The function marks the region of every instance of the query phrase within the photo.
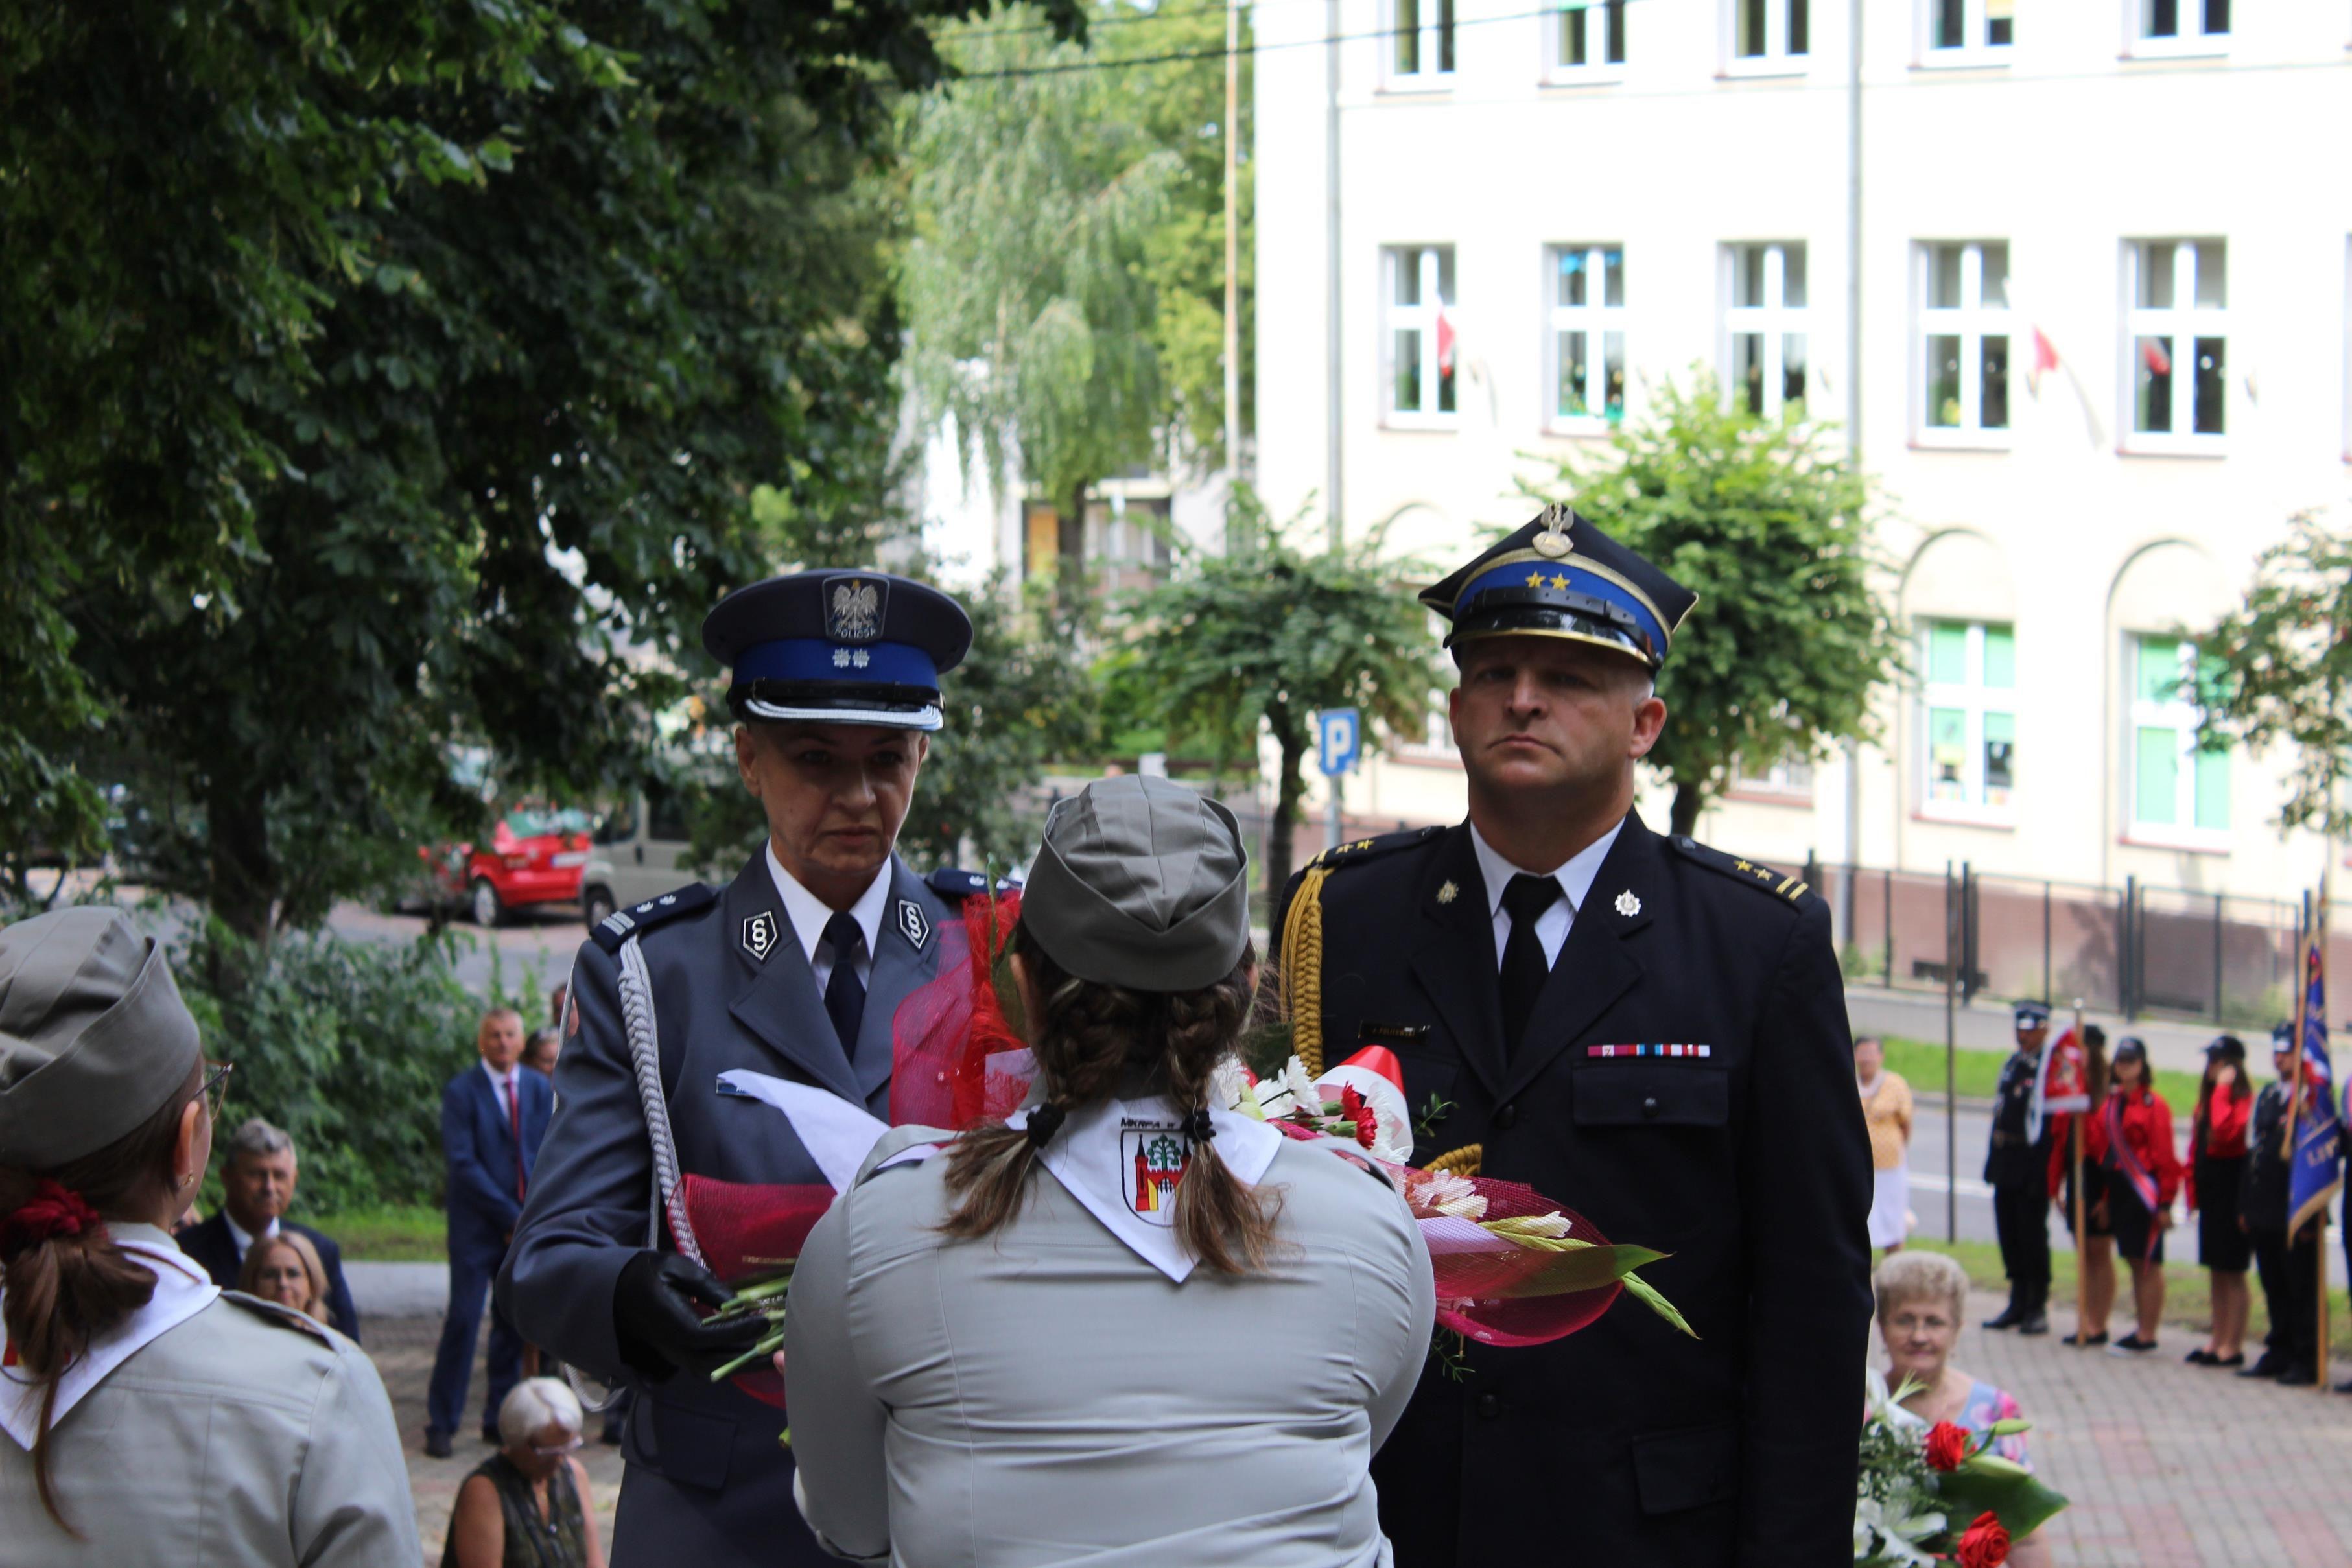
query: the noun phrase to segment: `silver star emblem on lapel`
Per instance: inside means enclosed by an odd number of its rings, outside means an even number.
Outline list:
[[[1442,905],[1453,903],[1459,894],[1458,885],[1450,879],[1442,884],[1435,894],[1436,902]]]
[[[1640,913],[1642,906],[1640,899],[1630,890],[1621,892],[1614,902],[1614,909],[1622,916],[1631,917]]]

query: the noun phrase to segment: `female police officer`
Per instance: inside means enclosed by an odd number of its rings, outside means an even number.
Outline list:
[[[683,1184],[688,1176],[745,1185],[813,1184],[824,1177],[784,1116],[719,1090],[719,1074],[741,1069],[820,1086],[879,1115],[890,1113],[895,1018],[902,1002],[939,976],[956,973],[958,873],[920,880],[893,849],[941,707],[938,679],[968,652],[971,623],[954,600],[918,582],[870,570],[799,573],[738,590],[712,611],[702,631],[707,652],[730,668],[738,771],[767,817],[768,841],[723,891],[697,884],[613,915],[580,950],[572,985],[576,1034],[558,1062],[557,1106],[499,1289],[523,1336],[572,1364],[635,1391],[622,1442],[627,1469],[614,1529],[614,1563],[787,1565],[826,1562],[793,1507],[791,1454],[777,1445],[782,1413],[706,1373],[750,1347],[761,1325],[704,1326],[698,1310],[727,1296],[701,1261]]]
[[[373,1366],[351,1342],[291,1310],[218,1289],[171,1239],[207,1166],[220,1070],[201,1062],[198,1033],[162,954],[119,909],[94,905],[59,910],[0,930],[0,1317],[7,1334],[0,1401],[0,1564],[185,1563],[415,1568],[422,1554],[390,1404]]]

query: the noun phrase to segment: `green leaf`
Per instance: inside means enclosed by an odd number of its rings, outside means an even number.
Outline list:
[[[1627,1292],[1648,1306],[1669,1324],[1695,1340],[1699,1338],[1678,1310],[1653,1286],[1637,1275],[1629,1272],[1621,1281]]]

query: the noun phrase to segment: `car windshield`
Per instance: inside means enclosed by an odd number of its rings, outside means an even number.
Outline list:
[[[517,839],[552,834],[585,833],[592,826],[592,818],[586,811],[575,809],[522,808],[509,811],[505,819],[506,827]]]

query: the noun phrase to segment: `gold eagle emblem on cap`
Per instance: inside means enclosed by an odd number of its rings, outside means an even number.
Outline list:
[[[1548,559],[1561,559],[1572,553],[1573,547],[1567,531],[1569,523],[1573,515],[1570,507],[1562,504],[1555,503],[1546,507],[1541,518],[1544,529],[1531,540],[1533,549]]]

